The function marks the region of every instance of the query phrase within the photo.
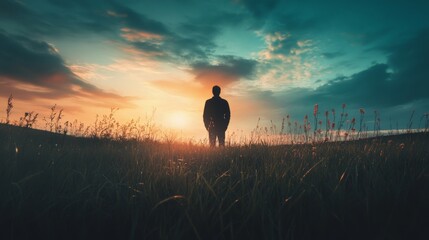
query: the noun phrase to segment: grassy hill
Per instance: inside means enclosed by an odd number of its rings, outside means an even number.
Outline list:
[[[429,215],[429,137],[427,133],[409,134],[346,142],[279,146],[249,145],[219,149],[181,144],[172,144],[151,142],[121,141],[80,138],[0,124],[0,239],[9,239],[231,239],[426,239],[429,233],[426,222]]]

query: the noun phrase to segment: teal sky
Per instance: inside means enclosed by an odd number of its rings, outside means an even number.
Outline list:
[[[223,89],[222,95],[230,101],[233,113],[232,129],[251,129],[260,116],[264,121],[274,120],[279,121],[287,114],[300,121],[306,114],[311,115],[313,105],[317,103],[322,111],[340,108],[345,102],[351,115],[358,115],[359,108],[366,108],[370,114],[376,109],[386,121],[384,127],[389,128],[388,118],[405,126],[413,110],[418,118],[429,111],[429,74],[426,66],[429,61],[429,3],[425,1],[384,0],[338,1],[227,0],[211,1],[183,0],[138,1],[134,0],[117,1],[1,0],[0,5],[0,99],[3,103],[11,93],[24,104],[42,109],[52,103],[59,103],[78,117],[116,106],[125,109],[122,118],[134,117],[155,107],[163,124],[173,126],[172,120],[166,120],[171,112],[179,112],[190,123],[179,127],[186,128],[200,124],[203,100],[210,97],[211,86],[218,83]],[[202,126],[192,130],[191,135],[204,130]]]

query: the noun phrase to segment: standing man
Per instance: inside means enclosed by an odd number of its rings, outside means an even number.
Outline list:
[[[230,110],[228,102],[220,97],[221,88],[218,86],[213,86],[212,90],[213,96],[212,98],[208,99],[205,103],[203,118],[205,126],[209,134],[209,142],[211,147],[216,147],[216,138],[218,138],[219,146],[225,147],[225,132],[227,129],[230,119]]]

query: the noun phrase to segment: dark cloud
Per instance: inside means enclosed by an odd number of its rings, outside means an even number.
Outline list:
[[[319,18],[306,16],[300,16],[296,14],[291,13],[287,14],[282,13],[275,16],[272,20],[269,26],[265,27],[269,30],[274,31],[290,32],[299,33],[305,32],[311,30],[320,29],[323,21]]]
[[[31,8],[19,1],[11,0],[2,0],[0,3],[0,27],[14,29],[15,27],[22,28],[21,31],[28,33],[38,33],[49,34],[51,29],[49,22],[44,21],[44,16],[37,13],[31,9]]]
[[[39,6],[34,7],[36,3],[32,2],[25,4],[11,0],[5,0],[0,3],[0,19],[8,20],[8,24],[0,23],[1,27],[9,30],[10,24],[16,25],[16,28],[12,28],[14,33],[29,34],[39,37],[49,36],[78,37],[84,34],[101,34],[111,40],[133,47],[145,56],[158,60],[188,65],[198,61],[205,61],[211,57],[216,48],[215,38],[223,31],[225,27],[240,24],[244,21],[244,16],[234,12],[226,12],[215,9],[195,17],[187,18],[183,23],[177,23],[177,28],[174,32],[164,23],[148,17],[144,14],[127,6],[127,2],[96,0],[92,1],[78,0],[74,1],[52,0],[40,1]],[[137,34],[153,34],[156,38],[137,37]]]
[[[377,64],[365,70],[355,74],[347,78],[343,77],[335,79],[320,87],[316,90],[312,97],[316,100],[327,102],[338,102],[342,103],[344,102],[371,107],[375,106],[380,107],[386,107],[392,104],[396,104],[392,98],[392,89],[390,85],[391,79],[391,75],[388,71],[388,66],[385,64]]]
[[[189,64],[195,61],[208,59],[213,53],[215,47],[215,43],[211,41],[207,42],[200,39],[184,37],[179,37],[170,39],[167,49],[172,53],[169,55],[177,63],[181,62]]]
[[[27,17],[29,15],[31,15],[31,11],[24,5],[20,2],[12,0],[4,0],[0,1],[0,18],[3,19],[12,19],[19,20],[19,19]]]
[[[391,52],[388,61],[388,63],[393,72],[392,81],[393,89],[398,93],[396,97],[398,102],[407,102],[418,99],[429,98],[429,71],[428,67],[429,59],[429,29],[421,32],[415,37],[403,43],[388,48]]]
[[[328,59],[334,59],[339,57],[344,56],[345,53],[343,52],[337,51],[333,51],[335,52],[326,52],[322,53],[322,56]]]
[[[262,101],[271,102],[287,112],[294,113],[295,116],[300,116],[308,113],[312,106],[317,103],[325,109],[340,108],[342,103],[346,103],[351,109],[356,109],[362,107],[372,109],[401,109],[401,106],[419,107],[413,103],[426,103],[429,99],[429,71],[427,67],[429,60],[429,29],[420,33],[416,36],[400,44],[393,46],[385,47],[384,50],[388,52],[388,61],[384,64],[375,64],[364,70],[350,76],[338,77],[315,89],[307,88],[296,88],[282,92],[263,92],[253,91],[254,96]],[[429,109],[410,109],[413,110],[427,111]],[[419,106],[426,106],[429,104],[419,104]]]
[[[218,56],[219,63],[213,64],[206,62],[197,62],[192,65],[192,71],[195,75],[197,80],[204,83],[205,82],[216,80],[224,84],[228,84],[243,78],[252,79],[257,63],[255,60],[247,59],[231,56]]]
[[[240,1],[256,18],[260,18],[264,17],[272,11],[276,7],[279,2],[279,0],[267,0],[263,1],[259,0],[242,0]]]
[[[26,97],[35,96],[47,98],[59,98],[73,96],[91,97],[95,96],[103,98],[107,98],[121,100],[128,102],[126,98],[110,93],[105,92],[95,86],[85,82],[73,73],[61,57],[56,51],[54,47],[47,43],[42,41],[38,41],[22,36],[10,35],[0,30],[0,82],[4,87],[2,87],[2,92],[6,91],[23,93]],[[24,90],[17,87],[18,82],[41,88],[43,89],[32,92],[31,90]]]
[[[21,36],[10,36],[5,33],[0,33],[0,74],[3,76],[20,81],[50,88],[53,87],[69,88],[69,85],[77,85],[85,89],[93,90],[96,88],[78,79],[66,65],[63,60],[52,46],[45,42],[37,41]],[[61,82],[57,87],[55,81],[50,82],[46,80],[53,76],[64,78],[65,82]]]
[[[169,34],[167,27],[160,22],[147,17],[122,4],[112,1],[104,1],[100,0],[88,1],[84,1],[80,0],[72,1],[50,0],[38,3],[30,2],[26,4],[11,0],[5,0],[0,3],[0,18],[20,27],[23,32],[42,35],[52,35],[59,36],[64,35],[68,36],[79,35],[79,33],[91,33],[104,34],[119,39],[118,33],[120,28],[129,28],[150,33],[158,34],[162,35]],[[42,5],[34,8],[34,4]],[[8,27],[3,24],[3,28]]]
[[[189,19],[180,25],[176,34],[170,38],[166,45],[170,52],[174,57],[178,57],[181,62],[186,61],[189,65],[197,61],[205,61],[212,56],[217,46],[215,42],[216,37],[220,35],[225,28],[238,25],[243,22],[243,16],[240,14],[217,11],[215,10],[210,13],[202,15],[198,17]]]
[[[145,40],[129,41],[128,44],[130,44],[143,55],[148,56],[153,59],[170,62],[182,65],[187,65],[197,61],[207,60],[213,54],[216,44],[210,39],[206,40],[203,38],[194,38],[186,36],[184,37],[180,35],[174,35],[170,36],[166,36],[161,40]]]
[[[131,44],[143,53],[153,53],[157,59],[171,62],[179,64],[193,65],[195,62],[208,61],[208,59],[217,57],[213,55],[217,46],[215,42],[216,37],[220,35],[228,26],[235,26],[243,23],[243,16],[240,14],[217,11],[213,10],[211,14],[205,14],[198,17],[190,18],[184,22],[179,24],[175,33],[171,32],[162,36],[162,39],[151,42],[151,40],[143,39],[135,41],[131,41]]]
[[[134,42],[132,43],[134,47],[135,47],[139,50],[150,55],[151,54],[159,55],[164,53],[164,51],[162,47],[162,45],[154,43],[148,42],[142,42],[138,41],[140,42]]]
[[[257,61],[230,56],[217,56],[213,54],[217,47],[215,40],[226,27],[242,24],[245,18],[242,13],[226,12],[214,9],[206,13],[184,19],[184,22],[175,23],[177,28],[173,32],[170,27],[159,21],[150,18],[138,11],[127,6],[126,2],[97,0],[91,1],[78,0],[74,1],[46,0],[39,7],[34,7],[34,2],[23,3],[7,0],[2,2],[2,12],[15,12],[16,14],[3,14],[0,18],[9,20],[8,24],[0,24],[7,27],[12,23],[18,27],[13,28],[14,33],[28,33],[39,38],[46,36],[65,37],[73,36],[77,37],[83,34],[101,34],[125,47],[131,46],[145,57],[191,67],[196,79],[202,81],[221,78],[226,84],[244,77],[249,78],[253,73]],[[63,60],[47,42],[38,42],[22,37],[18,40],[2,35],[3,49],[13,49],[13,51],[3,51],[2,55],[16,53],[15,57],[10,61],[2,63],[1,74],[15,80],[53,89],[63,88],[63,94],[71,93],[72,86],[78,86],[87,90],[100,91],[94,86],[87,84],[76,76],[66,65]],[[47,81],[47,77],[60,74],[64,80],[56,86]],[[262,5],[263,11],[269,11],[271,3],[257,4],[256,2],[252,4]],[[33,67],[19,70],[20,66],[28,66],[34,61]],[[213,59],[219,60],[219,64],[208,64]],[[41,46],[29,46],[37,44]]]
[[[111,15],[111,16],[119,18],[123,22],[125,26],[133,29],[151,33],[162,35],[169,35],[170,33],[166,26],[162,23],[158,21],[149,18],[142,14],[135,11],[130,8],[120,4],[112,2],[112,10],[108,11]]]
[[[0,26],[6,29],[9,28],[15,32],[23,34],[28,34],[40,36],[75,36],[84,33],[111,34],[115,32],[119,23],[118,20],[107,14],[107,5],[102,2],[96,1],[48,1],[54,5],[46,5],[46,2],[29,2],[25,4],[11,0],[5,0],[2,4],[14,6],[12,11],[9,7],[2,11],[8,11],[7,14],[0,14],[0,18],[5,20]],[[42,5],[36,7],[34,4]],[[10,28],[11,24],[15,28]],[[97,2],[100,4],[93,4]]]

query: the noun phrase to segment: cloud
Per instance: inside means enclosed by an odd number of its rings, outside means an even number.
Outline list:
[[[31,33],[36,33],[49,34],[52,26],[51,24],[56,22],[54,21],[45,21],[45,16],[37,13],[25,4],[20,1],[10,0],[2,0],[0,3],[0,27],[14,29],[17,27],[21,29],[22,32]]]
[[[30,10],[26,8],[26,6],[20,2],[12,0],[4,0],[0,2],[0,17],[3,19],[15,19],[19,20],[19,19],[27,16],[30,12]]]
[[[0,33],[0,46],[1,50],[0,67],[0,74],[5,77],[32,84],[52,88],[69,88],[69,85],[76,85],[89,90],[94,90],[95,87],[84,82],[76,77],[65,64],[62,58],[57,53],[55,48],[51,45],[45,42],[37,41],[21,36],[11,36],[4,33]]]
[[[269,33],[264,35],[264,39],[266,44],[266,49],[260,51],[259,56],[264,59],[269,60],[275,59],[286,60],[290,56],[297,56],[307,52],[311,50],[312,42],[308,39],[301,39],[288,33],[275,32],[273,33]]]
[[[387,62],[375,64],[361,71],[349,76],[337,77],[316,88],[295,88],[283,91],[253,91],[251,94],[262,101],[270,102],[276,109],[281,109],[296,116],[301,116],[305,114],[310,110],[312,105],[317,103],[323,108],[329,109],[334,108],[340,108],[342,103],[346,103],[350,108],[355,109],[362,107],[373,109],[401,109],[401,106],[407,106],[402,109],[426,111],[428,109],[412,109],[428,105],[429,95],[429,86],[427,64],[429,60],[429,30],[425,30],[410,39],[399,44],[386,46],[383,49],[388,56]],[[427,104],[414,104],[415,103],[425,103]]]
[[[256,18],[261,18],[266,16],[272,11],[273,11],[279,2],[279,0],[267,0],[263,1],[257,0],[240,0],[239,2],[245,6],[253,15]]]
[[[242,24],[244,16],[240,14],[214,10],[210,13],[186,19],[184,22],[178,23],[177,27],[174,32],[172,31],[157,39],[132,39],[128,38],[129,43],[144,55],[149,55],[160,61],[165,61],[186,66],[194,64],[195,62],[206,61],[210,59],[215,58],[214,53],[217,47],[215,40],[224,30],[230,26],[236,26]]]
[[[133,10],[123,5],[112,2],[111,6],[113,10],[107,11],[107,13],[115,13],[114,17],[118,19],[126,26],[131,29],[135,30],[154,34],[162,36],[171,34],[170,32],[164,24],[158,21],[149,18],[144,15]],[[108,16],[112,16],[111,14]]]
[[[69,28],[71,33],[78,32],[94,32],[102,34],[108,34],[110,39],[124,43],[138,51],[141,55],[161,61],[165,61],[185,65],[210,58],[217,46],[214,41],[215,37],[220,34],[225,26],[242,23],[242,15],[234,13],[225,12],[214,10],[209,14],[204,14],[199,17],[190,18],[178,25],[174,32],[164,23],[148,17],[144,14],[128,7],[123,3],[112,1],[95,1],[96,3],[79,0],[73,3],[59,1],[55,1],[56,6],[62,10],[70,8],[75,8],[66,19],[60,16],[52,22],[58,22],[57,31],[64,31]],[[47,17],[49,21],[53,20]]]
[[[217,63],[201,62],[197,62],[192,64],[192,68],[191,72],[195,75],[195,79],[199,82],[203,83],[207,83],[210,85],[214,82],[219,82],[219,84],[226,85],[244,78],[249,79],[253,78],[254,71],[257,64],[257,61],[251,59],[247,59],[233,56],[219,56]]]
[[[97,34],[102,35],[111,41],[118,43],[128,54],[135,54],[158,61],[174,63],[186,67],[198,61],[207,61],[212,58],[216,48],[215,38],[228,26],[235,26],[244,22],[244,16],[240,13],[223,11],[213,8],[209,13],[199,14],[199,16],[185,18],[174,24],[169,26],[162,22],[152,18],[135,9],[129,7],[127,1],[104,1],[100,0],[88,1],[81,0],[71,1],[47,0],[43,3],[36,6],[34,2],[23,3],[11,0],[5,0],[0,3],[0,18],[8,21],[0,23],[0,27],[12,32],[22,34],[30,34],[37,37],[78,37],[84,34]],[[175,27],[173,32],[172,27]]]
[[[160,35],[168,35],[169,31],[165,25],[160,22],[147,17],[122,4],[112,1],[105,1],[99,0],[87,1],[79,0],[71,1],[49,0],[44,4],[29,2],[25,4],[18,1],[8,0],[0,1],[0,19],[6,20],[8,24],[0,24],[4,28],[8,28],[10,24],[19,27],[22,32],[47,36],[73,36],[81,33],[102,34],[110,37],[119,40],[118,30],[122,28],[132,29],[137,31]]]
[[[41,41],[37,41],[26,37],[14,35],[10,35],[0,30],[0,83],[3,85],[2,92],[9,91],[9,93],[17,92],[26,97],[41,97],[53,99],[75,96],[90,98],[94,96],[100,97],[101,102],[103,98],[108,99],[122,100],[124,104],[129,103],[129,99],[115,94],[106,92],[84,81],[71,71],[54,47],[48,43]]]
[[[266,31],[276,31],[285,32],[302,33],[313,30],[318,29],[322,27],[324,20],[319,17],[300,16],[294,13],[280,13],[273,17],[269,24],[265,28]]]
[[[260,87],[267,89],[283,89],[286,87],[290,88],[292,84],[301,85],[310,80],[313,76],[317,74],[316,63],[312,56],[313,52],[313,42],[309,39],[302,39],[289,33],[275,32],[271,33],[258,33],[265,40],[266,47],[257,53],[260,64],[258,66],[258,77],[260,80]]]
[[[392,89],[398,93],[402,93],[395,97],[397,102],[407,102],[420,99],[425,99],[429,98],[429,74],[427,66],[429,59],[429,29],[426,29],[418,34],[417,36],[403,43],[391,46],[386,49],[390,52],[388,63],[393,72],[392,79]]]
[[[324,52],[323,51],[322,56],[328,59],[335,59],[341,57],[345,55],[345,53],[340,51],[334,51],[330,52]]]

